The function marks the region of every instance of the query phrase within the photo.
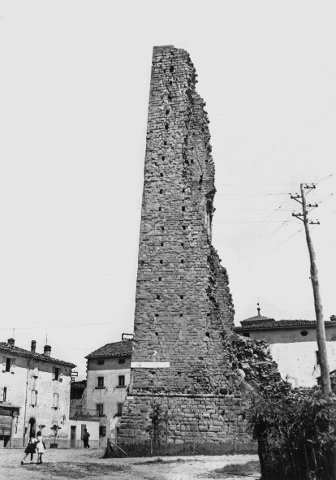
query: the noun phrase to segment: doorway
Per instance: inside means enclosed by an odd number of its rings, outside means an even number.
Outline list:
[[[36,419],[33,417],[32,416],[29,420],[29,439],[33,437],[36,437]]]
[[[70,444],[70,448],[75,448],[76,446],[76,426],[71,426],[71,431]]]

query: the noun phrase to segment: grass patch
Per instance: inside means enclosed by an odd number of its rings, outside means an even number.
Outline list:
[[[79,479],[101,477],[106,475],[113,476],[118,476],[118,472],[129,470],[129,466],[120,466],[113,464],[106,465],[106,464],[78,462],[73,462],[51,463],[47,462],[40,465],[29,464],[25,465],[26,470],[37,471],[46,474],[45,478],[56,477],[64,477],[70,479]]]
[[[139,462],[132,464],[135,465],[147,465],[154,464],[152,465],[161,464],[167,465],[165,464],[181,463],[190,462],[190,459],[186,460],[187,459],[166,460],[160,459],[162,458],[157,458],[157,459],[145,461],[146,462]]]
[[[223,468],[217,469],[212,472],[207,474],[205,478],[224,478],[231,475],[240,475],[245,476],[252,475],[260,475],[260,465],[259,461],[251,461],[244,464],[233,464],[224,466]]]

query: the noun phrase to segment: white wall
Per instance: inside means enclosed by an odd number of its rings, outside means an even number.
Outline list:
[[[317,344],[314,340],[313,342],[305,342],[301,343],[297,342],[289,343],[275,343],[270,345],[270,347],[273,359],[278,363],[279,372],[284,379],[289,375],[289,380],[293,386],[311,387],[317,385],[317,379],[320,375],[320,368],[317,364],[316,359]],[[329,341],[327,344],[327,349],[330,371],[336,369],[336,341]]]

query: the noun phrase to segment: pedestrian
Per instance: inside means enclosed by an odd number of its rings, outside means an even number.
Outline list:
[[[37,464],[42,464],[42,456],[45,450],[45,445],[41,432],[38,432],[37,434],[37,438],[36,451],[38,456],[37,460]]]
[[[89,441],[90,434],[89,433],[86,428],[84,431],[83,437],[84,447],[85,448],[90,448]]]
[[[25,460],[30,453],[31,457],[31,464],[33,461],[33,456],[36,451],[37,439],[35,436],[31,436],[33,437],[30,437],[28,444],[24,452],[25,452],[26,455],[25,456],[21,462],[21,465],[23,465]]]

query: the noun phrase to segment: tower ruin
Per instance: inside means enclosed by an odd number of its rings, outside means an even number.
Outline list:
[[[154,47],[150,89],[139,249],[134,332],[134,349],[132,357],[131,385],[121,421],[118,443],[130,447],[148,442],[153,405],[160,405],[165,412],[165,440],[167,444],[214,442],[223,445],[233,441],[242,443],[250,441],[244,418],[245,401],[241,396],[237,371],[227,340],[232,331],[234,308],[229,288],[228,275],[211,243],[213,207],[215,192],[214,177],[215,169],[211,151],[208,115],[204,109],[205,103],[195,90],[196,73],[187,51],[169,46]]]

